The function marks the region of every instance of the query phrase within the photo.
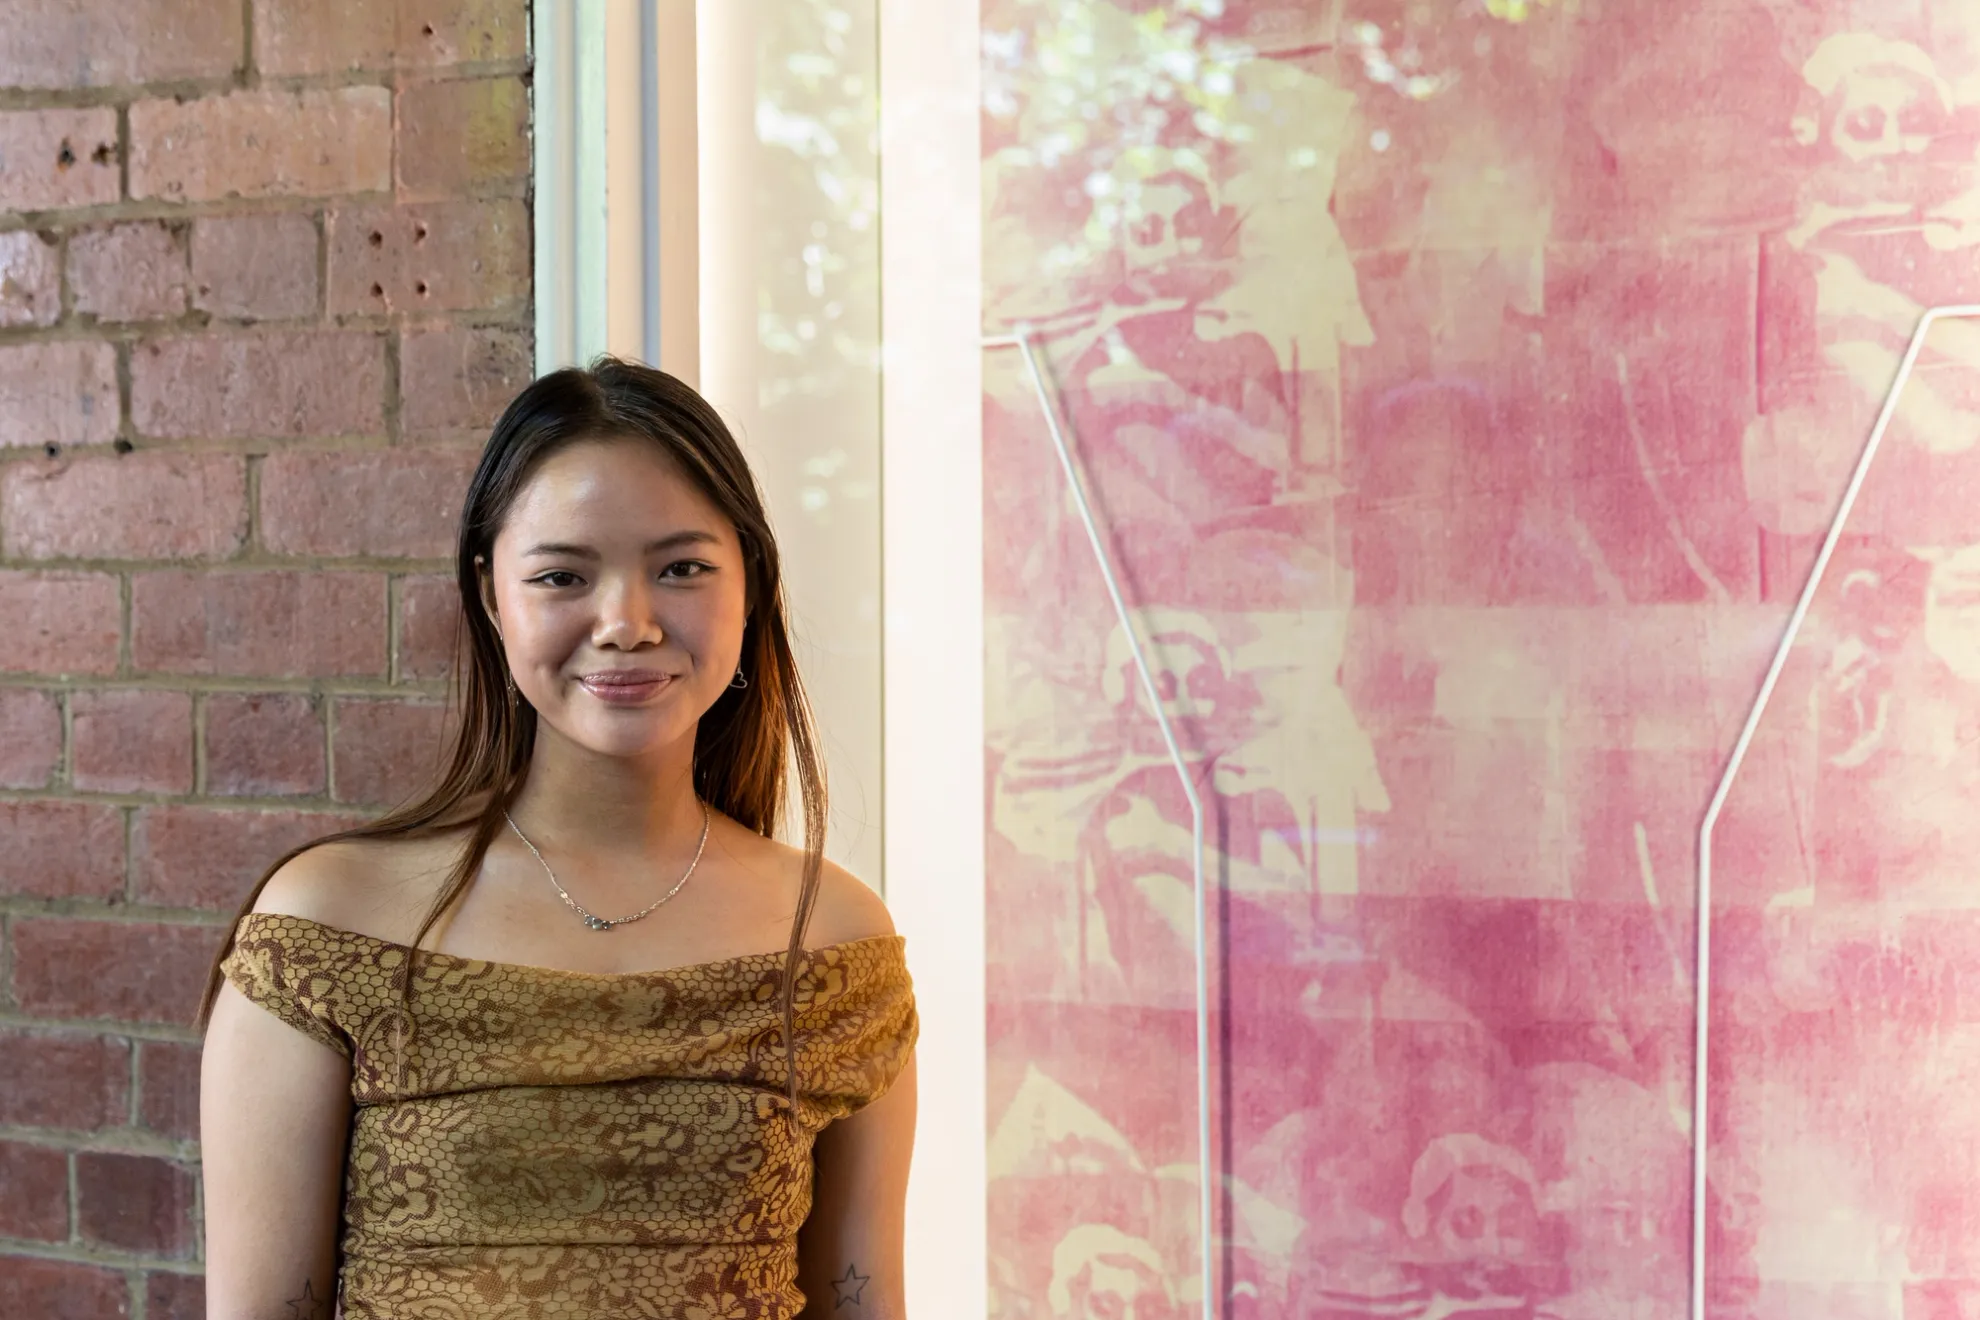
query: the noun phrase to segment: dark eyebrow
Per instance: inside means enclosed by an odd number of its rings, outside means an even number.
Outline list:
[[[648,554],[672,549],[691,544],[719,544],[719,538],[711,532],[700,530],[685,530],[647,543],[643,551]],[[596,561],[600,556],[594,549],[579,544],[556,542],[543,542],[532,546],[522,552],[522,557],[541,556],[556,556]]]

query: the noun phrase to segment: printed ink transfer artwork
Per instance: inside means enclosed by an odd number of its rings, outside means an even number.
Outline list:
[[[1685,1314],[1690,1256],[1696,834],[1705,805],[1922,308],[1980,297],[1980,4],[1946,0],[984,0],[985,332],[1032,328],[1210,816],[1218,1251],[1207,1286],[1198,1255],[1190,819],[1015,352],[986,356],[992,1315],[1002,1320],[1158,1320],[1197,1314],[1208,1285],[1222,1317],[1668,1319]],[[1711,1313],[1765,1320],[1971,1320],[1980,1308],[1980,987],[1980,322],[1934,329],[1717,835],[1708,1223]]]

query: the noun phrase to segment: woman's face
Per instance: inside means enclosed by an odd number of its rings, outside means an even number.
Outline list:
[[[736,529],[651,442],[609,439],[572,444],[542,461],[510,510],[482,575],[484,602],[501,635],[515,684],[546,726],[580,746],[604,755],[636,757],[691,739],[699,718],[716,701],[737,671],[747,609],[744,559]]]

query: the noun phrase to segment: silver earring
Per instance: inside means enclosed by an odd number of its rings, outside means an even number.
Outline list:
[[[734,678],[729,686],[733,689],[745,689],[750,685],[740,666],[739,667]]]

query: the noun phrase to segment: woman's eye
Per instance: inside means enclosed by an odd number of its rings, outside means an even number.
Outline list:
[[[553,570],[531,580],[555,588],[561,588],[569,585],[577,580],[577,574],[562,570]],[[551,579],[570,579],[570,582],[555,581]]]
[[[679,561],[668,566],[663,572],[663,576],[689,577],[698,576],[702,573],[710,570],[711,566],[697,561]]]

